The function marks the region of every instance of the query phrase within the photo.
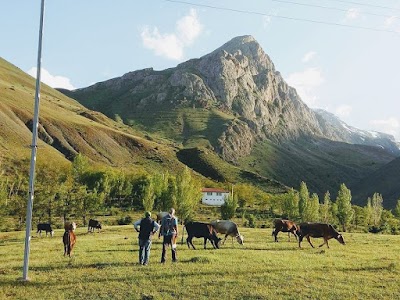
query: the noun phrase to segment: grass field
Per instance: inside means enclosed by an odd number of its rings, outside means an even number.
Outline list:
[[[330,240],[330,250],[325,247],[312,249],[306,241],[302,243],[303,248],[299,249],[294,239],[289,242],[286,234],[279,234],[280,242],[274,244],[270,229],[240,229],[245,238],[244,247],[229,240],[218,250],[202,248],[202,239],[193,239],[198,250],[190,250],[184,245],[178,245],[178,263],[172,263],[169,255],[165,265],[160,264],[161,248],[161,240],[154,239],[149,265],[144,267],[138,264],[138,254],[137,235],[132,226],[108,226],[101,233],[87,234],[84,228],[77,228],[77,242],[72,258],[63,257],[62,242],[62,230],[57,230],[53,238],[37,237],[32,234],[29,275],[30,281],[25,283],[17,280],[22,274],[24,243],[24,232],[14,232],[0,233],[0,299],[7,299],[273,299],[400,299],[400,236],[378,235],[355,233],[344,233],[345,246],[334,240]],[[322,244],[322,239],[313,239],[315,245]]]

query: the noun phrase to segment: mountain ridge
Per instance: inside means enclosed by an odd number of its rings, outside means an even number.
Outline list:
[[[302,160],[295,173],[299,174],[298,183],[302,180],[314,187],[313,180],[319,183],[318,192],[337,190],[344,177],[349,181],[345,183],[350,185],[375,171],[399,155],[400,151],[395,143],[390,137],[382,135],[379,142],[374,141],[373,137],[361,139],[360,131],[351,135],[347,133],[341,122],[339,129],[332,119],[309,108],[301,99],[294,88],[290,87],[275,68],[270,58],[252,36],[243,36],[234,38],[215,50],[203,56],[180,63],[177,67],[159,71],[155,71],[151,68],[126,73],[122,76],[78,90],[65,93],[89,108],[100,111],[112,118],[119,117],[129,126],[137,127],[178,143],[183,149],[201,146],[216,153],[225,161],[237,166],[251,169],[262,176],[277,175],[282,183],[289,186],[296,186],[283,155],[287,156],[286,161]],[[271,144],[282,152],[282,157],[275,158],[282,163],[276,164],[256,149],[264,142]],[[312,160],[314,165],[310,166],[301,157],[309,157],[309,151],[317,151]],[[270,163],[263,168],[251,167],[255,164],[262,165],[263,160]],[[302,177],[301,168],[309,169],[308,176]],[[287,147],[294,150],[297,144],[299,150],[294,152],[282,151]],[[314,175],[326,176],[326,182],[317,179]],[[257,156],[250,163],[247,158],[253,157],[257,152]],[[320,166],[325,172],[315,172]],[[347,159],[345,153],[352,158]],[[333,141],[328,143],[324,139]]]

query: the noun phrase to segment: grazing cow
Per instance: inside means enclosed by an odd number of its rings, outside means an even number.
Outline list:
[[[161,220],[164,219],[162,218],[169,214],[169,212],[159,212],[157,215],[156,222],[157,220],[157,223],[161,224]]]
[[[216,220],[209,223],[213,225],[215,229],[218,233],[225,234],[225,237],[223,243],[224,244],[228,236],[232,236],[232,244],[233,242],[233,237],[235,237],[238,243],[242,245],[243,245],[243,236],[239,233],[238,229],[237,224],[229,220]]]
[[[95,228],[99,229],[98,230],[99,233],[102,228],[102,227],[101,223],[98,220],[90,219],[88,225],[88,232],[94,232]]]
[[[46,237],[49,232],[50,234],[50,236],[53,237],[54,232],[50,224],[48,223],[39,223],[37,226],[37,234],[38,232],[41,238],[41,231],[45,231],[46,233]]]
[[[207,239],[210,240],[210,241],[214,248],[219,248],[219,243],[221,239],[217,237],[216,232],[213,226],[210,224],[198,222],[190,222],[184,225],[188,234],[188,238],[186,240],[189,250],[190,248],[190,244],[195,250],[195,248],[192,242],[193,237],[200,238],[204,238],[204,249],[206,249],[206,245]]]
[[[300,223],[298,232],[299,240],[299,248],[301,248],[301,243],[304,237],[306,237],[310,245],[314,248],[314,247],[310,240],[310,237],[318,238],[321,237],[324,239],[324,243],[318,247],[322,247],[325,243],[329,249],[328,240],[334,238],[340,243],[344,245],[345,243],[342,235],[337,232],[332,225],[324,223]]]
[[[67,255],[70,257],[74,246],[76,242],[76,236],[74,232],[74,231],[76,228],[76,223],[74,222],[70,223],[68,222],[64,224],[65,231],[63,236],[64,252],[64,256]]]
[[[280,231],[284,232],[288,232],[289,238],[290,241],[290,233],[292,233],[295,237],[297,241],[298,237],[297,233],[298,229],[298,226],[293,221],[289,220],[279,219],[275,219],[274,222],[274,229],[272,233],[273,237],[274,235],[275,242],[278,242],[278,240],[277,236]]]

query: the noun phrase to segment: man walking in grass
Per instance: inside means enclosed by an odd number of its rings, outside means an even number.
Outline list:
[[[150,251],[152,242],[151,238],[153,234],[157,232],[160,227],[158,223],[151,219],[151,212],[147,211],[144,218],[135,222],[134,225],[135,230],[139,233],[139,263],[142,265],[147,265],[149,261]]]
[[[175,209],[171,208],[168,214],[162,218],[161,223],[161,227],[159,236],[162,235],[163,237],[162,255],[161,259],[161,263],[165,263],[166,259],[166,249],[170,244],[172,253],[172,261],[175,262],[177,261],[176,248],[176,241],[178,233],[178,220],[175,215]]]

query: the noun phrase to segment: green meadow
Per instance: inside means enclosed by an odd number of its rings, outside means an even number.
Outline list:
[[[37,237],[33,231],[31,243],[29,278],[28,282],[18,281],[22,274],[25,232],[0,232],[0,299],[7,299],[274,299],[400,299],[400,236],[357,233],[343,233],[347,245],[341,245],[335,240],[330,240],[330,248],[318,248],[323,239],[313,239],[315,250],[304,240],[300,250],[294,238],[289,241],[286,234],[280,233],[278,243],[273,242],[270,228],[262,229],[239,228],[245,239],[243,247],[229,238],[220,249],[213,250],[209,242],[205,251],[202,246],[203,239],[193,239],[197,250],[188,249],[186,244],[178,245],[178,263],[172,263],[169,255],[166,264],[160,264],[161,248],[161,240],[154,237],[149,266],[138,265],[138,250],[137,235],[132,226],[106,226],[101,233],[87,233],[85,228],[77,228],[77,243],[74,249],[72,258],[63,257],[62,230],[56,230],[54,237]]]

